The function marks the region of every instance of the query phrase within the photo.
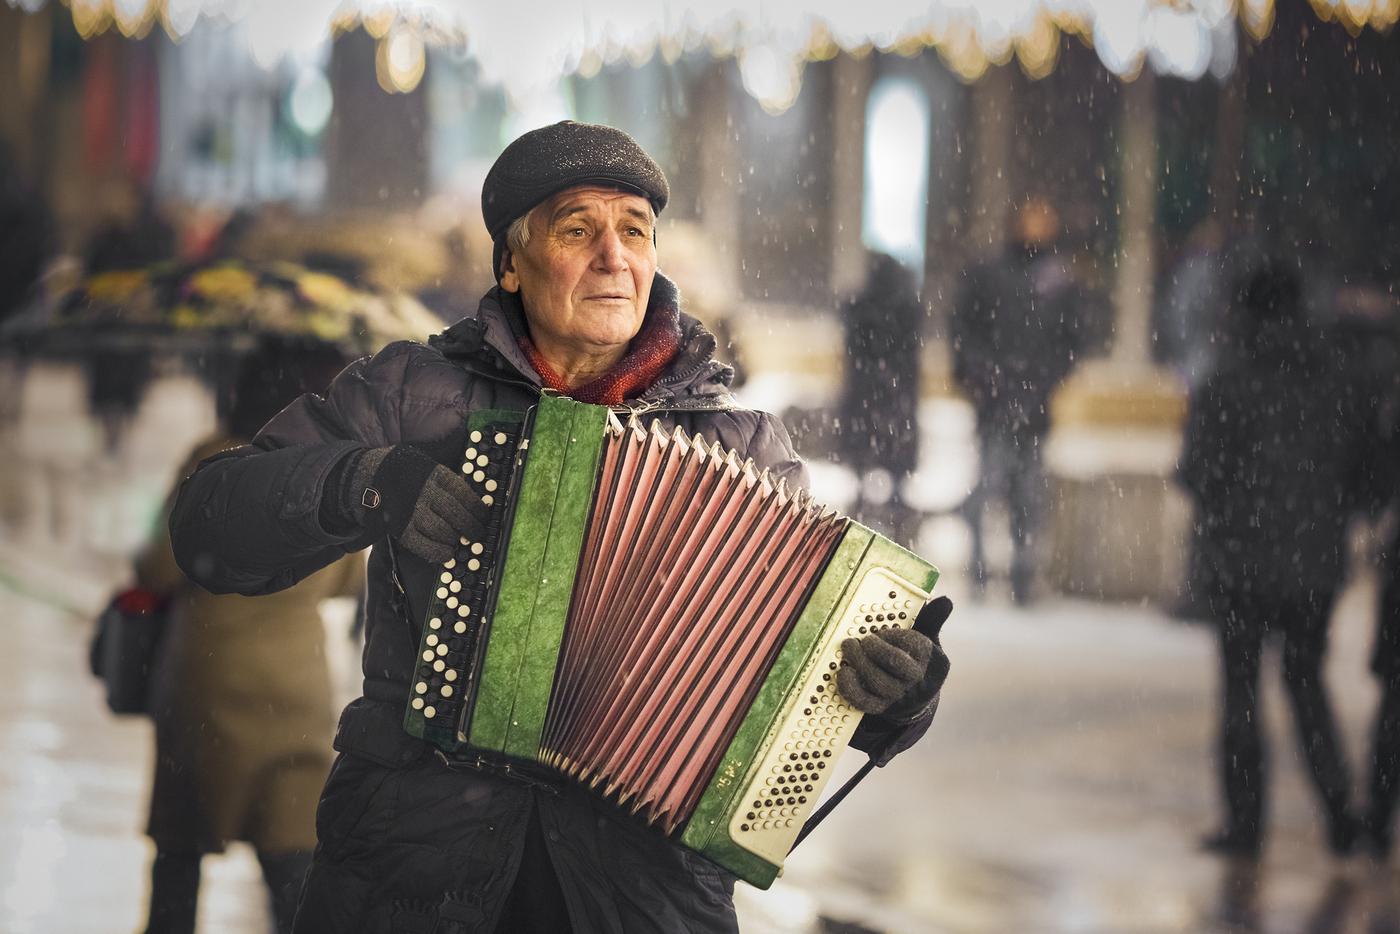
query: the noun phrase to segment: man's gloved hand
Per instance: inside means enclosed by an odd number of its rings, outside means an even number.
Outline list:
[[[912,629],[881,629],[859,638],[847,638],[841,645],[843,664],[837,674],[837,689],[843,697],[861,712],[893,716],[911,716],[928,704],[939,692],[949,670],[949,663],[938,642],[939,631],[951,612],[953,603],[946,597],[940,597],[926,604],[917,615]]]
[[[328,502],[323,500],[323,518],[328,505],[333,506],[333,525],[354,525],[398,538],[409,551],[430,562],[442,563],[451,558],[461,536],[474,541],[483,538],[489,510],[458,474],[438,463],[424,452],[404,443],[390,447],[371,448],[347,457],[334,467],[326,485]]]

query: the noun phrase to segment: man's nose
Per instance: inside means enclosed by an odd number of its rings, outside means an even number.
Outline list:
[[[621,239],[617,232],[609,228],[605,228],[595,242],[595,254],[594,263],[600,270],[611,272],[619,271],[626,266],[625,250]]]

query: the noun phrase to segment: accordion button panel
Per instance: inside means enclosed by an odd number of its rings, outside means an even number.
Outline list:
[[[792,694],[797,700],[770,735],[771,741],[729,823],[729,836],[736,844],[780,867],[806,821],[812,814],[862,715],[835,690],[834,673],[841,666],[840,643],[846,638],[878,627],[864,625],[867,612],[873,616],[880,603],[904,598],[910,606],[921,605],[929,595],[886,569],[874,566],[864,575],[805,668]]]
[[[497,544],[505,512],[504,496],[516,457],[516,442],[521,426],[512,422],[503,426],[498,423],[470,433],[460,466],[465,480],[490,510],[481,542],[459,535],[460,548],[438,569],[420,647],[421,658],[414,679],[415,702],[410,705],[405,725],[409,732],[450,747],[460,740],[457,723],[472,692],[477,630],[495,569]],[[428,695],[433,701],[425,703],[420,695]],[[451,629],[442,625],[445,618]]]

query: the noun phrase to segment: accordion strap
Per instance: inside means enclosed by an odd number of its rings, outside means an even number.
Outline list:
[[[868,760],[859,770],[856,774],[849,779],[824,803],[803,826],[790,849],[789,854],[793,851],[868,774],[875,767],[878,756],[873,753]]]
[[[434,753],[450,771],[468,771],[491,775],[552,795],[558,795],[560,791],[559,787],[550,781],[550,775],[541,769],[531,768],[528,763],[514,763],[480,755],[470,756],[450,756],[439,749],[433,749]]]
[[[673,412],[700,412],[733,411],[742,408],[728,395],[713,395],[679,399],[673,398],[662,401],[638,401],[611,407],[619,415],[641,416]]]

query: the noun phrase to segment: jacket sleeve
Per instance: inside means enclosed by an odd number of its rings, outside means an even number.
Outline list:
[[[850,741],[852,747],[868,754],[878,767],[883,767],[897,755],[913,746],[928,731],[937,709],[940,695],[936,693],[921,709],[911,716],[897,719],[880,715],[864,715]]]
[[[190,584],[176,561],[168,529],[170,516],[179,484],[170,491],[161,513],[158,528],[140,550],[135,559],[136,586],[151,592],[169,595]],[[222,431],[197,445],[180,469],[178,476],[180,482],[190,476],[204,459],[236,445],[235,441]]]
[[[392,353],[386,360],[351,364],[334,382],[324,398],[309,394],[301,397],[265,426],[251,444],[208,457],[181,486],[169,522],[176,561],[189,578],[213,593],[266,594],[284,589],[347,554],[371,544],[363,533],[348,537],[333,535],[321,526],[318,513],[326,478],[334,465],[353,450],[396,441],[384,426],[397,424],[392,401],[386,402],[370,369],[395,368]]]
[[[1214,503],[1217,499],[1212,495],[1220,485],[1224,466],[1221,462],[1223,447],[1219,433],[1222,423],[1229,430],[1228,413],[1219,406],[1217,388],[1213,381],[1209,382],[1192,398],[1177,475],[1178,482],[1196,499],[1198,505]]]
[[[789,489],[809,489],[810,481],[805,464],[795,450],[786,429],[779,418],[769,413],[760,413],[757,429],[747,448],[747,455],[760,470],[767,469],[774,482],[784,480]]]

